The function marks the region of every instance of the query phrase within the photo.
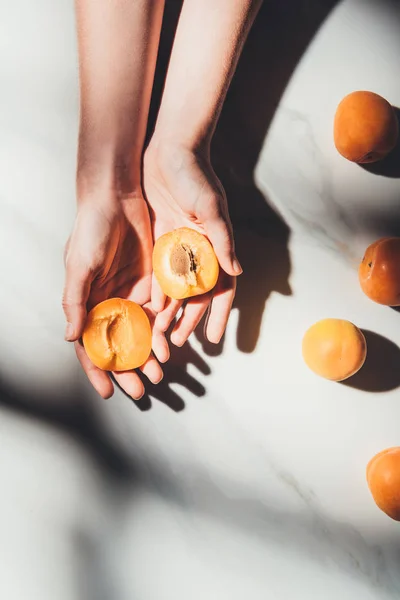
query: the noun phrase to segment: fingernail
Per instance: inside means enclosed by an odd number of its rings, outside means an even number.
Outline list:
[[[67,323],[66,329],[65,332],[65,337],[66,341],[71,341],[72,337],[73,337],[74,331],[73,327],[71,323]]]
[[[233,262],[233,269],[236,274],[239,275],[243,272],[243,270],[238,260],[236,258]]]

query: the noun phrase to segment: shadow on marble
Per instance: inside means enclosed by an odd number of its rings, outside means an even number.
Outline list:
[[[367,392],[378,393],[391,391],[400,387],[400,349],[395,343],[381,335],[368,330],[363,330],[367,343],[368,352],[364,366],[356,375],[341,384]]]
[[[254,175],[260,153],[276,110],[287,85],[301,58],[317,32],[336,4],[338,0],[295,0],[283,3],[275,1],[263,3],[248,37],[225,102],[213,142],[212,151],[213,165],[225,188],[235,232],[237,252],[245,273],[239,278],[234,306],[239,312],[237,335],[237,348],[244,353],[252,353],[257,346],[263,314],[269,297],[274,293],[292,295],[290,284],[291,262],[289,249],[290,233],[289,227],[271,205],[268,198],[258,188]],[[166,3],[150,112],[147,139],[151,136],[157,115],[175,32],[183,0],[172,0]],[[159,386],[150,386],[149,391],[138,405],[143,411],[151,407],[150,396],[159,399],[176,411],[184,409],[179,394],[172,391],[169,383],[191,384],[195,395],[201,396],[205,392],[184,374],[184,363],[178,367],[166,365],[164,380]],[[218,345],[209,344],[204,335],[205,318],[195,334],[207,356],[221,355],[224,345],[224,337]]]
[[[373,174],[389,178],[400,178],[400,135],[399,139],[395,148],[384,160],[369,164],[364,165],[360,165],[363,169]],[[397,107],[395,107],[396,116],[399,124],[399,132],[400,130],[400,109]]]
[[[69,435],[86,449],[105,474],[112,480],[135,480],[136,468],[131,459],[122,452],[106,435],[95,410],[83,393],[81,389],[77,387],[76,392],[65,397],[61,389],[51,393],[32,389],[29,394],[17,390],[0,377],[0,407],[22,414],[28,418],[39,421],[54,427]]]

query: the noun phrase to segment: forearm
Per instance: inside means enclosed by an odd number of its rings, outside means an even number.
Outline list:
[[[183,6],[176,35],[164,92],[156,128],[156,139],[178,139],[182,143],[190,147],[209,145],[232,77],[249,30],[262,0],[185,0]]]
[[[133,192],[140,187],[140,165],[146,128],[164,5],[164,0],[76,0],[76,13],[78,40],[80,83],[80,121],[78,163],[78,182],[82,187],[91,186],[100,179],[107,186],[118,186]]]

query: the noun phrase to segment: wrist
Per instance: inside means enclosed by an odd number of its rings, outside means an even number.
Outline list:
[[[178,114],[176,119],[172,116],[164,117],[161,109],[152,138],[151,144],[155,146],[163,146],[180,147],[192,152],[202,154],[209,154],[211,143],[215,128],[213,125],[196,123],[192,120],[188,123]]]
[[[129,148],[124,148],[115,143],[105,141],[95,144],[89,143],[81,137],[79,143],[77,162],[77,171],[76,175],[78,199],[101,195],[108,196],[111,200],[116,202],[120,199],[129,195],[141,195],[141,172],[140,155]]]

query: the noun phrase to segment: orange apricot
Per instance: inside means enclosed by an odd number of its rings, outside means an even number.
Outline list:
[[[339,153],[348,160],[361,164],[377,162],[389,154],[396,145],[398,137],[398,121],[394,110],[390,103],[379,95],[368,91],[356,91],[346,96],[340,103],[335,114],[334,125],[334,142]]]
[[[366,251],[359,267],[359,279],[361,287],[365,294],[372,300],[380,304],[388,306],[400,306],[400,237],[388,237],[379,239],[368,247]]]
[[[162,290],[169,298],[182,299],[202,294],[212,290],[216,283],[219,273],[219,265],[212,245],[204,235],[190,228],[183,227],[162,235],[155,243],[153,251],[153,270],[156,278]]]
[[[118,298],[111,298],[96,305],[88,314],[82,338],[84,347],[89,358],[100,369],[112,371],[125,371],[137,368],[145,363],[151,353],[152,334],[149,320],[144,310],[137,304],[129,300]]]
[[[379,453],[371,459],[367,466],[367,482],[374,500],[378,507],[390,517],[396,521],[400,521],[400,447],[393,447],[385,450]]]
[[[329,318],[319,321],[310,327],[303,337],[302,350],[304,361],[313,372],[326,379],[334,381],[342,381],[350,377],[360,370],[366,360],[367,347],[365,338],[361,330],[349,321]]]

